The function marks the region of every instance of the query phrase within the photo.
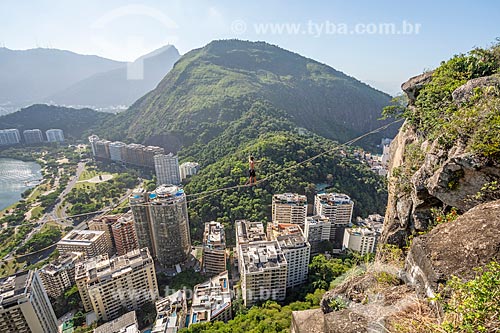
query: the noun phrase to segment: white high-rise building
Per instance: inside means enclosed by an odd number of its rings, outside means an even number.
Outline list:
[[[183,162],[179,167],[181,181],[187,178],[189,176],[196,175],[199,170],[199,164],[194,162]]]
[[[24,130],[23,133],[24,140],[26,144],[34,144],[43,142],[43,138],[42,131],[39,129],[32,129],[28,130]]]
[[[47,141],[50,142],[64,142],[64,134],[62,129],[50,129],[45,132],[46,133]]]
[[[342,245],[344,236],[344,230],[350,225],[351,221],[354,203],[348,195],[337,193],[327,193],[323,194],[317,194],[315,197],[315,214],[330,218],[331,226],[330,241],[332,242],[334,250],[338,251],[342,249]]]
[[[42,282],[39,277],[37,272],[30,270],[14,274],[5,278],[0,279],[0,332],[25,333],[51,333],[58,332],[58,328],[57,319],[45,290]]]
[[[120,162],[124,161],[123,154],[124,148],[126,144],[122,142],[117,141],[115,142],[110,142],[109,147],[110,159],[114,161],[118,161]]]
[[[18,129],[3,129],[5,130],[0,130],[0,145],[5,145],[18,144],[20,141],[20,134]]]
[[[375,253],[378,237],[379,236],[378,232],[371,230],[367,228],[353,228],[349,229],[346,229],[344,236],[343,244],[343,248],[358,252],[362,255],[369,253]]]
[[[277,241],[258,241],[238,245],[238,257],[242,295],[245,306],[250,306],[264,300],[284,300],[286,296],[287,278],[287,262],[283,254]]]
[[[310,243],[311,247],[311,253],[314,254],[319,253],[322,242],[330,242],[331,227],[331,223],[329,218],[321,216],[315,215],[317,216],[311,216],[306,218],[304,229],[304,233],[306,240]]]
[[[305,238],[300,229],[297,227],[293,230],[296,232],[287,233],[285,228],[285,233],[277,237],[276,239],[284,255],[287,262],[287,278],[286,287],[291,288],[306,283],[308,276],[308,268],[311,250],[311,247]]]
[[[272,219],[273,223],[288,223],[297,224],[303,227],[307,213],[307,199],[305,195],[300,195],[296,193],[285,193],[283,194],[274,194],[272,202]]]
[[[154,161],[155,171],[157,179],[157,185],[159,186],[165,184],[172,184],[176,185],[180,184],[181,180],[179,170],[178,157],[173,155],[172,153],[166,154],[159,154],[154,156]]]

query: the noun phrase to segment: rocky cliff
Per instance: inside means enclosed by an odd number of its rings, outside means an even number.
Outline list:
[[[498,320],[499,288],[495,281],[490,288],[479,284],[481,294],[476,300],[473,289],[467,303],[458,303],[465,293],[448,281],[479,281],[481,270],[500,260],[500,145],[500,79],[498,73],[500,69],[500,45],[488,50],[475,50],[467,55],[456,56],[433,71],[409,79],[401,86],[408,99],[408,104],[400,113],[406,120],[391,145],[389,180],[389,195],[383,231],[375,262],[363,268],[363,273],[348,277],[345,282],[325,294],[320,309],[310,310],[307,314],[293,313],[292,332],[494,332],[500,329]],[[497,264],[486,276],[486,281],[492,281],[500,269]],[[476,304],[497,304],[491,307]]]

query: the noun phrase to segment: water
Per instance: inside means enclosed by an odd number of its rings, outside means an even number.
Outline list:
[[[26,162],[18,160],[5,158],[0,158],[0,210],[5,208],[20,200],[21,198],[21,194],[27,189],[37,184],[37,180],[42,179],[41,166],[34,162]]]

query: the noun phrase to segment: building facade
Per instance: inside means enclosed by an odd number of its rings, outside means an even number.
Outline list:
[[[277,194],[273,195],[272,204],[272,219],[273,223],[290,223],[297,224],[303,227],[307,213],[307,199],[305,195],[301,195],[294,193],[286,193],[282,194]]]
[[[157,314],[155,323],[154,324],[151,333],[172,333],[176,332],[180,329],[186,327],[186,320],[188,313],[186,293],[182,290],[179,290],[174,293],[156,301],[155,305]]]
[[[53,333],[58,331],[57,319],[39,276],[35,271],[30,270],[14,274],[5,278],[0,279],[0,332],[33,333]]]
[[[129,201],[134,218],[136,230],[139,246],[148,246],[159,264],[164,267],[170,267],[186,261],[191,251],[191,245],[186,196],[180,187],[173,185],[161,185],[154,191],[150,193],[138,191],[132,194]]]
[[[227,258],[226,251],[225,233],[223,225],[221,223],[212,221],[205,223],[203,242],[202,269],[208,276],[219,274],[226,270],[226,262]]]
[[[258,241],[247,244],[240,244],[238,247],[238,261],[241,280],[240,280],[243,299],[245,306],[251,306],[261,301],[270,299],[279,301],[285,299],[286,295],[287,271],[287,263],[277,241]]]
[[[85,258],[89,258],[104,254],[112,254],[113,249],[109,240],[106,235],[105,231],[83,230],[72,230],[63,238],[57,243],[57,248],[60,254],[64,254],[74,252],[82,252]]]
[[[18,129],[3,129],[5,130],[0,130],[0,145],[11,145],[20,143],[21,137]]]
[[[50,129],[45,132],[46,133],[47,141],[50,142],[64,142],[64,133],[62,129]]]
[[[206,322],[219,321],[228,322],[232,317],[232,310],[231,291],[229,281],[228,272],[225,271],[205,282],[195,286],[192,299],[192,305],[190,311],[189,322],[189,326],[193,324]]]
[[[26,144],[35,144],[43,142],[43,135],[41,130],[39,129],[33,129],[29,130],[24,130],[23,133],[24,140]]]
[[[112,321],[99,326],[94,329],[93,333],[141,333],[138,327],[138,323],[135,311],[130,311],[117,318]]]
[[[191,176],[197,174],[199,170],[199,164],[195,162],[183,162],[179,167],[179,169],[181,181],[185,179],[189,176]]]
[[[134,250],[139,249],[139,246],[134,224],[134,222],[132,214],[125,214],[120,216],[116,223],[112,224],[112,233],[117,255],[123,255],[129,252]]]
[[[112,142],[109,144],[109,148],[110,158],[111,160],[119,162],[123,162],[124,160],[123,156],[124,154],[124,148],[126,145],[125,143],[117,141],[118,142]]]
[[[362,255],[370,253],[375,253],[379,234],[378,232],[371,230],[367,228],[350,228],[346,230],[344,235],[343,246],[344,249],[348,249],[353,251],[358,252]]]
[[[330,242],[331,226],[330,218],[326,217],[317,215],[315,216],[311,216],[306,218],[304,229],[304,235],[306,239],[309,243],[311,247],[311,254],[316,254],[321,252],[321,246],[323,242]]]
[[[75,283],[75,263],[83,259],[83,253],[74,253],[61,254],[58,259],[42,267],[38,272],[39,275],[48,296],[55,298],[60,296]]]
[[[154,262],[147,248],[130,252],[125,255],[110,259],[106,254],[90,258],[83,262],[77,264],[75,272],[75,280],[86,312],[93,310],[99,320],[109,321],[117,318],[123,309],[137,310],[147,302],[154,302],[159,294],[155,272]]]
[[[154,155],[154,161],[155,171],[157,179],[157,185],[159,186],[165,184],[172,184],[176,185],[180,184],[181,180],[179,170],[178,157],[171,153],[166,155],[162,154]]]
[[[340,251],[342,248],[344,233],[345,229],[350,225],[351,221],[354,204],[350,197],[345,194],[335,193],[327,193],[323,194],[317,194],[315,197],[315,214],[330,218],[331,226],[330,241],[332,242],[334,251]]]
[[[307,282],[308,274],[308,268],[311,250],[311,247],[300,230],[297,232],[285,233],[277,237],[276,239],[287,263],[287,275],[286,288],[292,288],[301,285]]]

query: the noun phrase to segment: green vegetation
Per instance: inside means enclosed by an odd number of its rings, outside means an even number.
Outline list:
[[[100,210],[106,206],[109,205],[117,204],[120,197],[126,194],[127,189],[133,188],[140,183],[135,175],[128,173],[122,173],[116,175],[114,178],[104,182],[95,184],[85,183],[80,183],[82,186],[75,186],[66,196],[64,202],[70,205],[68,212],[71,215],[76,215]]]
[[[460,104],[453,100],[452,95],[454,90],[464,84],[469,80],[493,75],[498,81],[500,77],[500,45],[496,45],[488,49],[477,48],[466,54],[457,55],[440,65],[432,74],[432,80],[421,89],[415,101],[415,108],[403,108],[399,100],[395,100],[393,105],[384,110],[385,115],[404,117],[417,131],[420,135],[431,140],[438,139],[445,149],[450,147],[453,143],[460,141],[467,144],[467,148],[473,152],[488,158],[496,159],[500,158],[500,137],[498,133],[500,125],[500,90],[496,87],[484,87],[476,88],[472,91],[473,95],[466,101]]]
[[[235,317],[226,324],[220,322],[197,324],[191,326],[187,329],[181,329],[181,333],[222,332],[252,333],[263,332],[270,333],[289,332],[291,321],[292,311],[304,310],[318,307],[325,290],[320,287],[329,287],[334,280],[366,259],[355,255],[352,255],[343,260],[339,259],[327,259],[322,254],[314,257],[312,262],[309,267],[310,271],[309,277],[310,281],[299,291],[288,292],[294,294],[300,294],[301,301],[293,301],[287,305],[281,305],[273,301],[267,301],[259,306],[254,306],[249,309],[239,306],[238,301],[235,302]],[[312,290],[308,294],[307,290]]]
[[[383,212],[386,204],[386,193],[384,180],[372,173],[364,164],[353,158],[343,156],[338,145],[333,142],[314,135],[301,136],[292,132],[276,130],[290,124],[279,119],[275,121],[265,120],[270,109],[254,107],[254,118],[257,123],[252,127],[235,122],[202,151],[195,146],[180,152],[183,159],[194,159],[202,162],[205,166],[198,175],[192,177],[185,186],[186,193],[197,193],[210,190],[244,184],[247,180],[247,160],[249,155],[255,155],[257,162],[257,180],[269,177],[265,182],[254,187],[221,192],[190,203],[189,210],[193,239],[200,239],[204,221],[217,220],[224,223],[229,242],[232,242],[234,220],[241,219],[263,221],[271,219],[270,203],[274,193],[295,192],[307,195],[310,203],[315,193],[315,183],[329,183],[329,191],[339,191],[349,194],[355,202],[354,216],[365,216],[374,212]],[[292,166],[315,155],[330,150],[331,152],[299,167]],[[281,170],[281,174],[271,175]]]
[[[49,129],[54,128],[62,129],[66,138],[72,138],[79,139],[87,131],[113,116],[108,113],[99,112],[89,109],[77,109],[62,107],[52,105],[36,104],[16,112],[0,117],[0,128],[17,128],[21,132],[26,129],[38,128],[44,132]]]
[[[452,291],[452,298],[446,303],[445,312],[445,319],[442,325],[446,332],[462,332],[466,333],[487,332],[495,332],[500,330],[499,303],[500,305],[500,264],[497,262],[492,262],[483,269],[478,269],[476,277],[470,281],[464,282],[455,277],[450,280],[447,285]]]
[[[42,230],[34,235],[22,246],[17,249],[16,254],[22,254],[34,252],[45,248],[54,244],[60,240],[62,236],[61,230],[58,227],[50,226]]]
[[[208,143],[226,128],[229,124],[245,115],[255,101],[263,101],[282,111],[287,118],[292,120],[294,127],[302,127],[328,138],[345,141],[359,134],[382,125],[383,121],[376,120],[382,108],[389,103],[389,96],[326,65],[266,43],[232,40],[214,41],[202,48],[194,50],[182,56],[156,89],[146,95],[124,112],[104,122],[97,132],[107,138],[159,144],[174,151],[183,146]],[[366,141],[372,144],[378,144],[383,136],[393,136],[397,130],[393,128],[386,132],[372,136]]]

